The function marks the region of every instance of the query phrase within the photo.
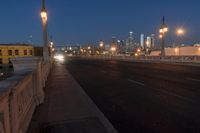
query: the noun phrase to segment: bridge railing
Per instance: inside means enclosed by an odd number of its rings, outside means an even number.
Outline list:
[[[133,61],[137,61],[154,62],[163,62],[180,63],[200,63],[200,56],[167,56],[163,58],[165,59],[161,59],[161,57],[157,56],[82,56],[83,58],[94,59],[105,59],[120,60]]]
[[[45,82],[50,71],[51,65],[51,63],[44,63],[41,58],[21,58],[19,59],[13,60],[13,64],[14,66],[15,72],[14,76],[11,77],[6,80],[0,82],[0,133],[25,133],[27,130],[33,114],[35,110],[36,107],[44,101],[45,94],[43,89],[45,85]]]

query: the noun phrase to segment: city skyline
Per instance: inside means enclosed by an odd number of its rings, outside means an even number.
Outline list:
[[[67,1],[61,0],[58,2],[56,0],[46,1],[46,5],[48,10],[49,16],[48,33],[54,37],[56,44],[63,44],[72,43],[76,44],[97,43],[101,40],[107,42],[111,42],[112,36],[116,36],[119,39],[127,39],[129,31],[133,31],[134,38],[139,42],[141,32],[147,36],[155,33],[158,40],[158,33],[161,23],[162,16],[166,16],[166,22],[169,28],[169,33],[167,33],[167,43],[173,43],[180,39],[182,43],[191,44],[200,42],[200,27],[197,25],[200,21],[200,15],[196,13],[198,10],[198,5],[200,2],[194,0],[189,2],[181,1],[174,1],[170,0],[165,3],[155,0],[149,2],[145,0],[139,1],[133,1],[129,0],[123,1],[116,1],[112,0],[108,1],[93,1],[89,0],[83,1],[78,0],[76,1]],[[23,0],[16,2],[16,0],[14,2],[8,1],[3,2],[0,6],[0,14],[2,19],[0,23],[1,34],[0,35],[0,43],[27,43],[42,44],[41,20],[39,14],[41,6],[41,1],[27,1]],[[175,30],[179,27],[184,27],[187,31],[185,36],[180,38],[175,36]],[[8,7],[10,7],[8,11]]]

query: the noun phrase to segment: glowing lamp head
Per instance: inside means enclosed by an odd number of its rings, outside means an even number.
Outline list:
[[[46,10],[42,10],[40,14],[43,21],[47,21],[47,17],[48,18]]]
[[[163,35],[159,35],[159,38],[162,39],[163,37]]]
[[[161,33],[164,33],[168,32],[168,29],[165,25],[163,28],[162,26],[159,32]]]
[[[166,27],[164,28],[163,29],[164,32],[168,32],[168,28]]]
[[[177,35],[182,35],[186,32],[181,28],[177,29]]]

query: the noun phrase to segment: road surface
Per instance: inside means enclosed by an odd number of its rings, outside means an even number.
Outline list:
[[[154,63],[138,63],[118,61],[106,61],[90,60],[75,58],[69,59],[65,62],[67,68],[86,92],[92,99],[120,133],[196,133],[200,133],[200,67],[177,65]]]

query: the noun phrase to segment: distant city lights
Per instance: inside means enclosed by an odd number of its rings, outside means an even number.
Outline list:
[[[178,52],[179,50],[179,48],[175,48],[175,52]]]
[[[116,47],[111,47],[110,51],[111,50],[113,52],[117,51],[116,50]]]

